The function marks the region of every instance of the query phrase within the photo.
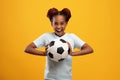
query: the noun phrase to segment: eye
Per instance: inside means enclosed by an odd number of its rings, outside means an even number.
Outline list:
[[[64,22],[59,23],[62,25],[64,25]]]
[[[58,22],[53,23],[56,25],[58,25]]]

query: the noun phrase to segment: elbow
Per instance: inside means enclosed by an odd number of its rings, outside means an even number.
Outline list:
[[[94,53],[94,50],[91,48],[89,51],[89,53]]]
[[[24,52],[28,53],[32,53],[34,48],[36,48],[36,46],[32,43],[30,44],[29,45],[25,47]]]
[[[29,48],[27,46],[24,50],[25,53],[29,53]]]
[[[27,49],[25,47],[24,52],[27,52]]]

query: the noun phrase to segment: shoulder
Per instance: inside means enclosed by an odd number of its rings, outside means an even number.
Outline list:
[[[73,33],[69,33],[69,35],[68,33],[69,37],[75,40],[82,40],[79,36]]]
[[[40,36],[45,37],[52,36],[54,34],[51,32],[47,32],[45,33],[44,33]]]
[[[76,34],[72,33],[68,33],[69,36],[72,37],[78,37]]]

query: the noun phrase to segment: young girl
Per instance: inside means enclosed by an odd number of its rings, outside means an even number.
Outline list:
[[[93,51],[93,49],[85,42],[79,38],[79,37],[72,33],[71,34],[65,33],[65,29],[69,20],[71,16],[71,13],[69,9],[65,8],[60,11],[59,12],[56,8],[52,8],[48,10],[47,16],[50,20],[52,26],[54,30],[54,32],[49,33],[45,33],[39,37],[31,43],[25,48],[25,52],[36,55],[45,56],[46,56],[46,63],[45,76],[45,80],[72,80],[72,73],[71,69],[72,65],[72,56],[76,56],[83,55],[90,53],[94,52]],[[47,55],[47,51],[46,49],[43,53],[43,51],[36,50],[35,48],[39,48],[44,46],[48,47],[46,45],[50,43],[51,41],[55,39],[57,39],[61,38],[67,41],[69,46],[71,50],[70,51],[70,55],[64,60],[59,62],[55,62],[49,59]],[[73,48],[77,48],[81,50],[76,52],[71,52],[75,49]]]

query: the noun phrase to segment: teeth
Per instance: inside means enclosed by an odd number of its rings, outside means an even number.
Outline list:
[[[57,31],[61,31],[61,29],[57,29]]]
[[[57,30],[60,31],[62,30]]]

